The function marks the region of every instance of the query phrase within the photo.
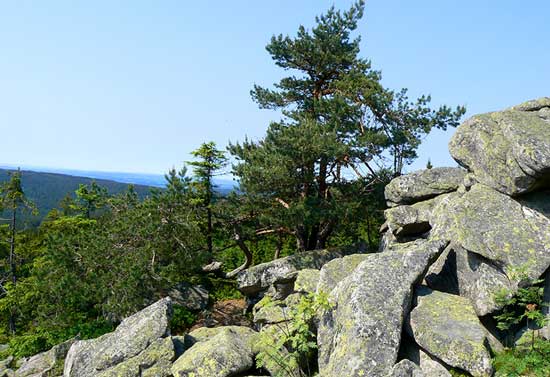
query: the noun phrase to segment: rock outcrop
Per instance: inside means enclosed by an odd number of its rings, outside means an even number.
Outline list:
[[[513,196],[550,185],[550,98],[543,98],[525,103],[503,111],[477,115],[469,119],[457,129],[450,142],[449,147],[450,153],[457,162],[475,175],[479,182],[505,194]]]
[[[266,343],[281,346],[277,341],[292,324],[289,319],[315,293],[331,302],[319,316],[301,324],[301,332],[316,337],[318,349],[317,362],[320,377],[350,376],[393,377],[449,377],[456,372],[477,377],[489,377],[494,373],[490,355],[503,349],[491,316],[503,309],[496,293],[512,295],[520,288],[537,279],[544,279],[544,300],[550,304],[550,98],[542,98],[503,111],[474,116],[459,127],[450,143],[451,154],[463,168],[437,168],[424,170],[396,178],[386,187],[385,194],[389,208],[385,212],[386,221],[382,227],[383,239],[378,253],[364,254],[357,248],[319,250],[301,253],[252,267],[237,276],[238,287],[253,305],[254,329],[240,326],[204,327],[180,336],[170,336],[171,298],[165,298],[123,321],[115,331],[93,340],[78,341],[60,346],[28,359],[14,373],[13,358],[0,362],[0,372],[10,376],[50,376],[67,352],[64,368],[64,377],[218,376],[223,377],[275,374],[280,370],[257,369],[256,358]],[[181,288],[170,293],[179,304],[202,309],[208,297],[203,291],[190,301],[191,292]],[[518,326],[517,343],[528,339],[530,328]],[[297,343],[287,342],[280,350],[282,355],[289,355]],[[550,338],[549,326],[540,330],[543,336]],[[290,369],[299,372],[303,365],[292,365]]]
[[[417,241],[409,244],[404,244],[398,250],[370,255],[356,268],[350,276],[341,281],[331,293],[330,298],[335,305],[321,320],[318,332],[319,359],[320,375],[325,376],[351,376],[363,374],[367,376],[386,376],[396,362],[400,345],[402,327],[411,305],[413,285],[420,280],[430,263],[436,258],[446,245],[438,241]]]

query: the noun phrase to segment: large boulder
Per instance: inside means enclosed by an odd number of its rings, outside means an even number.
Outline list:
[[[368,255],[357,267],[350,276],[341,281],[331,293],[329,299],[335,305],[321,317],[318,332],[319,364],[321,376],[360,376],[387,376],[396,362],[400,345],[403,322],[410,308],[412,295],[412,286],[421,279],[428,266],[446,246],[444,242],[423,240],[400,245],[399,250]]]
[[[512,283],[518,283],[526,278],[531,279],[538,279],[546,270],[550,264],[550,219],[539,211],[516,201],[510,197],[481,184],[476,184],[461,196],[455,196],[448,200],[442,201],[432,213],[433,225],[430,237],[434,239],[453,241],[468,251],[480,255],[486,262],[504,273]]]
[[[74,342],[67,355],[65,362],[64,377],[90,377],[95,376],[139,354],[156,340],[170,335],[169,325],[172,307],[171,299],[167,297],[158,301],[152,305],[127,318],[112,332],[95,339]]]
[[[487,331],[482,325],[468,299],[458,296],[431,290],[425,287],[420,287],[417,291],[417,305],[411,312],[407,328],[414,340],[427,352],[449,365],[466,371],[476,377],[487,377],[492,375],[493,371],[490,353],[486,346],[488,339]]]
[[[208,291],[204,287],[198,286],[194,286],[184,282],[177,285],[168,291],[168,296],[173,300],[173,304],[182,306],[190,310],[197,311],[205,309],[208,305],[209,295]]]
[[[238,289],[246,296],[253,296],[267,290],[275,283],[279,281],[287,283],[287,280],[295,281],[297,271],[304,269],[315,269],[319,270],[324,264],[333,259],[342,257],[353,252],[351,249],[335,249],[325,250],[323,249],[297,253],[293,255],[257,265],[241,272],[237,276]]]
[[[44,377],[49,376],[51,372],[53,372],[55,368],[59,367],[58,363],[62,363],[66,356],[69,349],[74,342],[74,338],[70,340],[57,345],[45,352],[40,353],[25,360],[15,373],[15,376],[20,377]]]
[[[444,292],[458,295],[469,298],[478,316],[485,316],[502,308],[496,300],[496,294],[504,289],[511,293],[517,289],[517,285],[510,281],[508,277],[498,268],[489,261],[478,254],[470,252],[453,242],[447,248],[430,268],[425,278],[425,282],[430,288]]]
[[[409,360],[405,359],[398,363],[392,368],[391,372],[387,377],[432,377],[429,375],[424,373],[424,371],[416,364]]]
[[[171,366],[175,358],[174,341],[169,337],[158,339],[151,344],[146,349],[136,356],[118,364],[114,367],[97,374],[97,377],[171,377]]]
[[[335,259],[327,263],[321,268],[318,283],[316,289],[317,293],[323,292],[328,294],[335,288],[338,283],[350,275],[361,262],[368,258],[368,254],[354,254],[340,258]]]
[[[471,171],[480,182],[506,194],[514,196],[541,187],[550,185],[550,98],[542,98],[538,100],[528,102],[503,111],[477,115],[469,119],[460,126],[451,139],[449,149],[452,156],[459,164]]]
[[[465,177],[466,171],[460,168],[442,167],[429,169],[421,170],[395,178],[385,187],[385,197],[389,207],[404,204],[411,204],[429,199],[439,195],[457,190]]]
[[[245,372],[254,367],[256,350],[254,345],[257,340],[258,333],[249,328],[232,326],[228,327],[223,327],[210,331],[205,329],[203,334],[194,333],[189,335],[199,340],[173,363],[171,370],[174,377],[207,376],[228,377]]]

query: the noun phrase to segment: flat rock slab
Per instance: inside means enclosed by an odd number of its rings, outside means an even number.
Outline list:
[[[420,287],[417,291],[417,306],[411,311],[410,316],[408,330],[415,340],[425,351],[449,365],[467,371],[475,377],[487,377],[492,376],[493,370],[490,353],[486,346],[488,343],[487,332],[480,322],[474,309],[467,298],[462,297],[432,290],[426,287]]]
[[[477,115],[469,119],[458,127],[449,144],[449,149],[452,156],[460,165],[471,171],[480,182],[508,195],[513,196],[542,187],[550,187],[550,98],[543,98],[528,102],[503,111]]]
[[[412,287],[422,276],[431,262],[435,259],[446,246],[445,242],[423,240],[400,245],[398,250],[369,255],[354,270],[352,274],[340,282],[332,292],[329,299],[335,306],[321,317],[318,332],[320,376],[388,376],[397,360],[403,323],[411,305]]]
[[[466,170],[459,168],[443,167],[421,170],[395,178],[385,187],[385,197],[390,207],[402,204],[411,204],[429,199],[439,195],[457,190],[459,186],[463,181],[466,175]]]
[[[335,288],[338,283],[350,275],[361,262],[368,258],[368,254],[354,254],[340,258],[335,259],[325,264],[320,270],[319,279],[316,289],[318,293],[322,292],[328,294]]]

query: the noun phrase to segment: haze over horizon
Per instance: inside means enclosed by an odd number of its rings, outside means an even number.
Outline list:
[[[315,17],[333,4],[339,9],[346,10],[353,1],[308,0],[297,3],[285,0],[277,2],[186,2],[168,1],[160,3],[99,1],[80,5],[68,1],[3,3],[0,7],[0,39],[6,59],[0,60],[0,102],[0,131],[10,142],[3,146],[0,162],[10,165],[129,173],[162,174],[172,167],[178,168],[202,142],[212,140],[223,148],[231,141],[262,137],[270,121],[281,117],[278,113],[261,109],[251,100],[249,92],[254,83],[270,86],[286,73],[275,66],[265,48],[272,35],[280,33],[294,35],[299,25],[312,27]],[[468,115],[500,109],[534,98],[550,95],[550,49],[544,47],[550,39],[550,28],[546,27],[550,4],[542,1],[523,3],[508,1],[417,2],[370,0],[356,34],[362,36],[362,56],[370,58],[374,67],[383,71],[383,84],[392,89],[409,88],[411,97],[432,93],[433,105],[467,105]],[[435,166],[456,165],[447,152],[447,141],[454,130],[432,132],[420,149],[420,157],[408,170],[423,168],[429,158]]]

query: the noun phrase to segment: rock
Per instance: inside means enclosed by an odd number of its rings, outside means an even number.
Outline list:
[[[223,327],[215,331],[203,331],[210,336],[204,337],[202,333],[199,338],[205,339],[196,343],[173,363],[171,370],[174,377],[186,377],[194,375],[201,376],[209,376],[226,377],[245,372],[254,367],[254,359],[255,353],[254,344],[257,338],[257,333],[251,329],[242,327],[238,331],[233,327]]]
[[[179,284],[170,290],[169,289],[168,296],[173,300],[173,304],[182,306],[189,310],[196,311],[203,310],[208,306],[209,294],[207,290],[200,286],[193,286],[184,282]]]
[[[418,365],[409,360],[405,359],[396,364],[392,369],[392,370],[388,377],[432,377],[426,374],[422,371]]]
[[[412,235],[420,235],[430,230],[431,228],[429,221],[429,212],[424,211],[420,211],[412,205],[403,205],[387,209],[384,214],[388,228],[396,237],[400,237]]]
[[[427,169],[400,176],[392,180],[385,188],[385,197],[390,208],[399,204],[410,204],[426,200],[445,193],[456,191],[466,175],[466,171],[460,168],[441,167],[437,168]]]
[[[550,220],[540,212],[520,203],[509,197],[481,184],[476,184],[470,190],[460,197],[456,196],[439,204],[433,211],[433,225],[430,238],[453,241],[468,251],[482,256],[486,261],[505,274],[512,283],[518,283],[526,278],[534,280],[539,278],[546,270],[550,264]]]
[[[302,293],[315,293],[319,281],[320,275],[319,270],[315,269],[306,269],[299,271],[294,285],[294,291]]]
[[[486,346],[487,340],[487,332],[482,325],[468,299],[458,296],[432,290],[426,287],[420,287],[417,291],[417,305],[410,313],[409,325],[407,329],[419,345],[430,354],[451,366],[467,371],[475,377],[491,376],[493,372],[490,353]]]
[[[486,259],[475,253],[470,252],[452,242],[430,268],[425,278],[425,284],[436,290],[469,298],[478,316],[484,316],[502,308],[496,301],[495,297],[498,292],[504,289],[510,292],[517,290],[517,285],[511,283],[507,276]]]
[[[245,295],[253,296],[268,289],[273,283],[293,273],[303,269],[320,269],[324,264],[333,259],[342,257],[353,252],[353,250],[343,249],[333,249],[329,250],[317,250],[304,252],[300,252],[290,256],[254,266],[241,272],[237,276],[238,289]]]
[[[116,366],[98,374],[97,377],[167,377],[171,376],[171,366],[175,357],[174,342],[169,336],[165,338],[157,339],[142,352],[136,356],[116,365]]]
[[[64,377],[89,377],[96,376],[101,372],[113,367],[139,354],[158,339],[169,335],[170,331],[169,325],[172,307],[171,299],[167,297],[158,301],[152,305],[127,318],[112,332],[95,339],[74,342],[66,356],[64,373]]]
[[[451,374],[441,361],[429,355],[425,352],[411,339],[406,334],[403,340],[402,339],[401,351],[406,359],[410,360],[420,367],[420,368],[425,375],[429,377],[451,377]]]
[[[282,304],[258,305],[262,303],[261,301],[254,307],[254,323],[261,326],[267,324],[275,324],[284,322],[288,320],[288,308]]]
[[[358,376],[362,373],[366,376],[387,376],[396,362],[400,344],[403,322],[409,310],[412,296],[412,285],[419,281],[429,265],[447,245],[443,242],[430,242],[422,240],[406,244],[401,244],[399,250],[368,255],[351,274],[339,283],[330,295],[330,300],[335,306],[324,314],[320,321],[318,332],[319,364],[321,376]]]
[[[368,254],[354,254],[335,259],[325,264],[320,270],[319,281],[316,290],[318,292],[330,293],[335,288],[338,283],[350,275],[360,263],[370,256]]]
[[[20,366],[15,373],[15,376],[20,377],[24,377],[31,376],[36,377],[49,376],[51,371],[53,371],[55,367],[60,367],[59,363],[62,363],[66,356],[69,349],[76,340],[72,339],[55,346],[48,351],[40,353],[29,358]]]
[[[458,127],[449,144],[449,149],[452,156],[459,164],[472,172],[480,182],[508,195],[514,196],[542,187],[549,187],[550,181],[550,98],[544,98],[528,102],[503,111],[477,115],[469,119]]]

